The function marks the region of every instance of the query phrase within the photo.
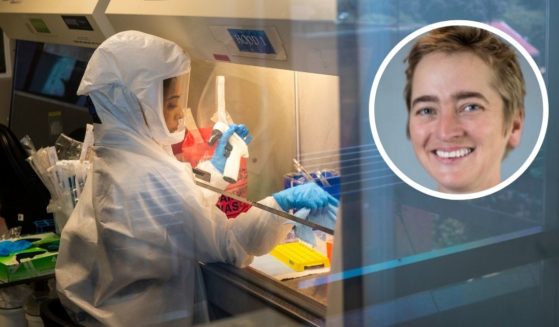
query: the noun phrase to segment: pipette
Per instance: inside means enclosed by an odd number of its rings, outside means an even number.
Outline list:
[[[228,144],[230,153],[226,161],[223,173],[223,178],[230,183],[234,183],[237,181],[239,172],[241,158],[248,158],[249,154],[247,144],[251,141],[248,139],[244,139],[235,132],[228,140],[229,144]],[[212,135],[208,142],[211,146],[229,127],[227,121],[227,117],[225,109],[225,94],[224,85],[225,81],[224,76],[216,76],[216,96],[218,120],[213,127]]]

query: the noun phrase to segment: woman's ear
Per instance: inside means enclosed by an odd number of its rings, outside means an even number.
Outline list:
[[[511,122],[510,133],[508,139],[508,146],[510,149],[515,148],[520,144],[524,123],[524,110],[517,110],[515,113],[513,118]]]

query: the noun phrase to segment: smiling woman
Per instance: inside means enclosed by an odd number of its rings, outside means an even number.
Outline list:
[[[433,24],[431,29],[423,28],[420,34],[412,33],[413,38],[408,37],[389,54],[376,76],[371,95],[371,125],[379,152],[395,173],[410,185],[426,193],[440,197],[454,199],[469,199],[489,194],[507,185],[522,173],[536,154],[543,139],[547,114],[547,103],[542,90],[540,99],[537,92],[533,92],[542,78],[536,68],[533,73],[525,69],[526,63],[520,59],[531,60],[530,56],[522,58],[508,41],[480,23],[452,24]],[[509,172],[503,173],[503,160],[519,146],[529,147],[520,161],[515,159],[515,164],[522,163],[522,168],[517,166],[512,179]],[[397,134],[398,128],[384,126],[387,119],[407,112],[406,138]],[[394,109],[394,93],[386,92],[389,87],[394,88],[394,80],[403,85],[403,105],[408,110]],[[428,184],[422,184],[417,170],[423,170],[430,180]],[[395,155],[395,147],[400,149],[407,156]],[[408,143],[407,152],[402,150],[402,143]],[[409,169],[407,162],[415,162],[415,167]],[[388,74],[401,74],[399,80]],[[525,102],[527,88],[531,98]],[[533,128],[540,132],[536,140]],[[526,140],[526,127],[530,129]],[[528,160],[526,152],[532,151]]]
[[[500,167],[507,148],[514,148],[519,144],[523,123],[523,107],[513,108],[513,118],[510,123],[505,123],[504,103],[510,100],[505,101],[494,86],[496,80],[493,68],[475,54],[469,51],[450,53],[435,51],[423,57],[416,66],[411,83],[411,93],[412,105],[409,112],[409,134],[416,155],[423,166],[437,182],[439,191],[447,193],[470,193],[482,191],[500,183]]]

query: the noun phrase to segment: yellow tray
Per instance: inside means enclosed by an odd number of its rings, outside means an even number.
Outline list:
[[[285,243],[277,246],[269,253],[293,269],[298,272],[304,271],[306,269],[329,267],[330,265],[328,258],[315,250],[300,242],[293,242],[289,243]]]

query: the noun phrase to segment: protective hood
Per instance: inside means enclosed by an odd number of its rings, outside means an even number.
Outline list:
[[[167,128],[163,115],[163,79],[189,74],[190,70],[190,57],[175,43],[155,36],[136,31],[124,31],[111,36],[96,49],[89,62],[77,92],[80,95],[89,95],[93,101],[98,115],[105,129],[119,129],[133,132],[137,136],[150,138],[162,145],[174,144],[182,141],[184,137],[184,129],[171,133]]]

